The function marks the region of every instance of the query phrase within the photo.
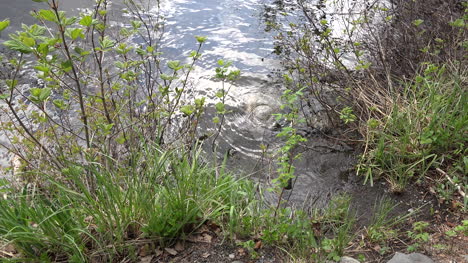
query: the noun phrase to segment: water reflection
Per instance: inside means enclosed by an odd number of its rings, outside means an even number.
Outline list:
[[[203,50],[204,56],[200,65],[206,69],[213,69],[218,59],[232,60],[238,68],[244,71],[260,73],[267,73],[278,66],[278,62],[272,54],[272,35],[263,30],[264,26],[259,19],[265,1],[259,0],[211,0],[189,1],[177,0],[164,3],[163,7],[167,20],[167,33],[163,44],[166,55],[183,59],[184,55],[195,47],[194,35],[207,36],[208,40]]]

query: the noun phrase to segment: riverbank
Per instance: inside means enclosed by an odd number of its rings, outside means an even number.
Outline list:
[[[12,69],[2,74],[2,113],[9,117],[0,126],[8,141],[9,150],[18,157],[14,169],[9,169],[15,180],[0,180],[0,256],[4,261],[92,262],[344,262],[350,256],[361,262],[387,262],[398,252],[421,252],[440,262],[462,262],[467,254],[466,181],[466,149],[466,63],[456,55],[450,60],[414,62],[418,69],[404,79],[394,71],[378,74],[385,65],[362,59],[354,69],[343,68],[340,51],[349,47],[330,37],[329,17],[312,18],[307,7],[300,6],[304,24],[289,24],[294,30],[286,31],[290,41],[299,40],[302,45],[284,45],[281,50],[298,46],[302,56],[282,57],[287,69],[280,74],[284,81],[271,81],[272,77],[244,76],[228,61],[219,58],[208,67],[214,70],[214,77],[197,76],[196,65],[206,66],[207,61],[202,59],[205,45],[210,48],[209,58],[218,58],[217,48],[204,36],[190,37],[194,50],[179,59],[164,57],[160,43],[162,19],[155,7],[149,13],[131,1],[128,6],[128,21],[116,29],[108,14],[108,1],[99,1],[93,10],[71,17],[60,12],[60,2],[49,0],[36,15],[38,25],[25,27],[5,43],[15,54],[2,60]],[[227,23],[211,31],[227,37],[225,29],[248,18],[226,14],[215,17]],[[462,39],[465,34],[465,18],[451,19],[454,37],[443,41]],[[234,52],[231,58],[239,58],[246,70],[254,70],[263,59],[257,55],[253,66],[248,57]],[[415,34],[431,33],[425,26],[431,20],[410,18]],[[33,71],[39,81],[33,86],[21,82],[20,74],[25,68]],[[239,38],[239,46],[254,52],[257,42],[234,30]],[[322,55],[314,58],[315,42],[317,36],[329,61],[321,66]],[[438,51],[450,55],[451,42]],[[207,15],[217,14],[217,8],[199,11]],[[373,44],[353,41],[354,48]],[[356,96],[362,92],[387,96]],[[358,161],[352,158],[361,149],[362,155]],[[218,39],[223,51],[230,46]],[[366,50],[354,49],[357,58]],[[382,5],[373,11],[388,12]],[[357,176],[352,166],[359,161]],[[400,25],[401,19],[387,23]],[[280,102],[275,95],[283,92]]]

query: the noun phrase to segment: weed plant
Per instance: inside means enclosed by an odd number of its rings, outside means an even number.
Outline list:
[[[466,102],[468,98],[466,65],[440,65],[428,64],[422,74],[416,77],[414,81],[405,84],[405,90],[400,97],[395,98],[394,108],[385,121],[370,129],[369,138],[369,150],[364,156],[363,163],[368,165],[360,167],[366,169],[358,171],[365,173],[369,181],[373,181],[373,178],[383,174],[390,183],[394,191],[399,192],[404,191],[408,183],[413,180],[423,181],[432,174],[432,178],[445,185],[443,189],[448,192],[441,195],[449,199],[456,192],[456,187],[440,174],[434,174],[434,168],[439,167],[448,172],[456,184],[466,189],[467,160],[466,153],[468,119],[467,118],[468,108]]]
[[[70,164],[62,170],[62,178],[41,174],[48,186],[31,188],[25,185],[19,192],[11,191],[0,203],[0,235],[3,241],[13,244],[25,259],[52,261],[69,260],[70,262],[115,261],[136,256],[137,249],[146,244],[169,246],[182,235],[190,233],[208,220],[215,222],[221,225],[227,225],[232,215],[237,214],[241,216],[255,196],[253,183],[244,179],[239,180],[225,173],[221,173],[216,178],[214,169],[199,163],[199,151],[192,156],[183,155],[178,151],[163,152],[154,145],[148,145],[145,150],[134,154],[132,158],[134,162],[132,166],[121,166],[111,172],[96,162],[85,166],[78,163]],[[95,178],[95,185],[92,190],[86,185],[85,174]]]

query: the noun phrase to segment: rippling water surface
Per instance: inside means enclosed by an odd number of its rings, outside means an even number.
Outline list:
[[[165,52],[171,56],[180,57],[181,53],[194,49],[196,44],[193,35],[207,36],[208,40],[203,49],[204,57],[202,66],[207,69],[214,68],[218,59],[233,61],[236,66],[245,72],[256,73],[268,73],[279,63],[272,54],[273,48],[272,34],[264,31],[264,26],[260,20],[262,9],[269,2],[264,0],[200,0],[196,1],[174,0],[162,5],[167,17],[167,33],[164,43],[166,47]]]

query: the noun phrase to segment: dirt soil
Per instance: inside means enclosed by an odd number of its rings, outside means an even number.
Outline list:
[[[353,198],[353,208],[358,216],[357,223],[360,230],[358,236],[350,246],[346,254],[357,258],[361,254],[365,256],[367,262],[386,262],[391,259],[396,252],[409,253],[406,248],[414,242],[407,237],[407,231],[412,231],[412,223],[420,221],[426,222],[430,224],[425,231],[430,234],[429,241],[423,244],[415,252],[422,253],[430,257],[437,263],[468,263],[465,257],[468,255],[468,237],[462,233],[452,237],[448,237],[445,233],[457,226],[462,224],[462,221],[468,219],[468,215],[462,212],[459,206],[462,201],[460,198],[450,204],[443,203],[443,200],[437,200],[430,190],[431,185],[413,185],[409,186],[407,191],[398,194],[389,192],[390,186],[385,182],[378,182],[372,187],[365,185],[354,188],[351,194]],[[388,249],[385,253],[381,252],[382,247],[378,244],[373,244],[366,240],[364,236],[365,231],[371,220],[372,216],[372,210],[376,201],[384,196],[390,198],[394,203],[398,204],[391,214],[391,216],[397,216],[406,214],[412,211],[416,211],[415,215],[409,218],[403,224],[399,226],[401,235],[397,238],[389,242]]]

